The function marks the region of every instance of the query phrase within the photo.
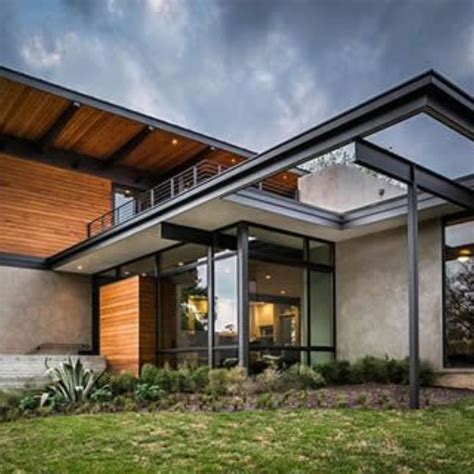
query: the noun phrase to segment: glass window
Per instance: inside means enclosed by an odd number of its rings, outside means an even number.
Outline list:
[[[277,346],[302,346],[301,328],[304,288],[304,270],[298,267],[257,261],[249,261],[249,294],[250,306],[249,310],[250,328],[250,348]]]
[[[318,241],[313,240],[309,240],[309,261],[312,263],[327,265],[329,266],[333,264],[332,259],[332,248],[330,244]]]
[[[330,351],[325,352],[319,351],[311,351],[310,354],[310,365],[313,366],[318,364],[322,364],[330,361],[334,359],[334,352]]]
[[[455,221],[447,225],[445,229],[445,316],[445,364],[451,367],[474,366],[474,218]]]
[[[331,273],[327,273],[311,271],[310,276],[310,346],[324,346],[329,347],[333,346],[333,293],[332,289],[333,283],[333,277]]]
[[[238,365],[238,349],[236,348],[234,349],[230,348],[228,349],[221,349],[214,351],[214,363],[215,367],[221,367],[230,368]]]
[[[277,257],[299,261],[303,261],[303,247],[304,239],[300,237],[295,236],[256,227],[250,227],[249,232],[249,252],[255,255],[266,255],[270,257]]]
[[[136,275],[147,276],[156,276],[155,263],[155,257],[151,256],[146,258],[135,261],[120,267],[119,273],[122,278]]]
[[[183,244],[164,251],[160,255],[160,269],[163,271],[181,267],[189,264],[196,263],[206,262],[208,250],[207,246],[195,244]]]
[[[283,369],[295,364],[304,364],[307,356],[307,351],[293,348],[284,349],[272,348],[265,348],[267,349],[251,350],[250,353],[249,370],[251,374],[259,373],[266,369],[267,367],[272,366]]]
[[[184,349],[198,347],[206,348],[208,344],[208,297],[207,274],[207,265],[201,265],[193,269],[161,278],[160,286],[161,292],[161,349]]]
[[[214,342],[216,346],[236,344],[238,342],[237,321],[237,256],[231,257],[215,261],[215,307]]]
[[[185,352],[169,353],[164,353],[160,354],[159,361],[160,366],[167,365],[173,368],[177,368],[185,364],[191,367],[195,367],[208,365],[208,355],[207,351],[189,351]]]
[[[136,212],[136,208],[134,200],[140,193],[138,190],[132,188],[119,185],[114,185],[113,192],[114,221],[115,225],[116,224],[127,220],[134,216]]]

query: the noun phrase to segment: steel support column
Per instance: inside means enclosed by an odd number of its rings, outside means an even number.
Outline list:
[[[208,246],[207,271],[208,301],[208,364],[210,368],[214,368],[214,340],[215,306],[215,287],[214,264],[214,254],[213,245]]]
[[[239,365],[248,369],[249,365],[249,291],[248,268],[248,237],[249,235],[247,223],[239,223],[237,230],[237,249],[238,263],[237,267],[238,281],[238,330],[239,352]]]
[[[408,291],[409,295],[409,404],[410,408],[415,409],[419,408],[419,296],[418,292],[419,288],[418,279],[418,220],[417,197],[417,183],[415,167],[411,166],[411,181],[408,187],[408,207],[407,226],[409,287]]]

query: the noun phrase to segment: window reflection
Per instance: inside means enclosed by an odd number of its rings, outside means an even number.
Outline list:
[[[445,229],[445,362],[447,366],[457,367],[468,366],[474,366],[474,218],[459,220],[447,225]]]
[[[161,300],[162,304],[161,333],[162,349],[184,349],[192,347],[208,347],[208,306],[207,265],[200,265],[194,269],[161,278]]]
[[[215,346],[236,344],[238,336],[237,323],[237,256],[231,257],[215,261],[215,342]]]

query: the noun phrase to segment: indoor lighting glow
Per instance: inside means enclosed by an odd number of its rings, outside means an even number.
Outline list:
[[[177,145],[178,143],[178,139],[174,138],[171,143],[173,144],[171,145]]]
[[[124,274],[125,275],[127,276],[131,274],[130,273],[129,271],[125,271]]]
[[[236,159],[234,158],[232,158],[231,161],[234,165],[236,163]]]
[[[83,266],[82,265],[78,265],[77,268],[77,270],[82,270],[83,268]]]
[[[471,256],[471,251],[468,249],[461,249],[459,252],[459,256],[457,257],[457,261],[464,263],[468,262]]]
[[[265,279],[268,280],[272,279],[271,278],[271,276],[272,275],[269,274],[265,275]]]
[[[180,266],[180,267],[184,265],[184,262],[178,262],[178,266]]]
[[[288,176],[287,175],[283,175],[283,179],[286,180],[288,179]]]
[[[287,294],[286,293],[286,290],[283,289],[279,292],[283,295]]]

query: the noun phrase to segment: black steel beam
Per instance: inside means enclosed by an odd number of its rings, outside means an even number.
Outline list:
[[[364,166],[402,182],[408,184],[412,182],[412,167],[416,176],[418,188],[426,192],[469,210],[474,210],[474,191],[452,180],[430,170],[414,163],[392,152],[365,140],[360,139],[355,141],[355,163]]]
[[[249,235],[247,223],[239,223],[237,229],[238,250],[237,253],[237,280],[238,296],[237,300],[238,320],[239,365],[247,369],[249,368],[249,284],[248,261],[249,252],[248,239]]]
[[[233,236],[214,232],[187,226],[166,222],[161,223],[161,236],[163,239],[176,241],[184,243],[191,243],[209,246],[215,245],[221,248],[226,248],[232,250],[237,250],[237,239]]]
[[[6,266],[19,268],[40,269],[48,269],[49,267],[45,258],[36,257],[0,252],[0,266]]]
[[[103,162],[95,158],[85,155],[69,151],[48,148],[44,150],[40,150],[37,143],[27,140],[0,134],[0,152],[13,157],[49,165],[69,170],[72,170],[109,179],[119,184],[145,190],[149,189],[151,184],[147,173],[142,172],[126,167],[120,166],[116,166],[109,169],[104,169]]]
[[[136,149],[149,135],[154,129],[154,128],[150,126],[146,126],[135,135],[116,151],[105,161],[104,166],[106,167],[110,167],[119,163],[128,157],[132,151]]]
[[[418,213],[417,206],[418,192],[415,168],[413,165],[411,172],[411,181],[408,187],[408,204],[407,227],[408,257],[408,274],[409,314],[409,406],[413,409],[418,409],[420,405],[419,394],[419,293],[418,270]]]
[[[208,246],[207,271],[208,302],[208,364],[210,368],[214,368],[214,337],[215,315],[215,284],[214,261],[214,250],[212,245]]]
[[[79,109],[80,107],[80,102],[72,101],[69,105],[57,119],[51,127],[47,131],[39,141],[39,147],[43,149],[52,145],[61,132]]]

